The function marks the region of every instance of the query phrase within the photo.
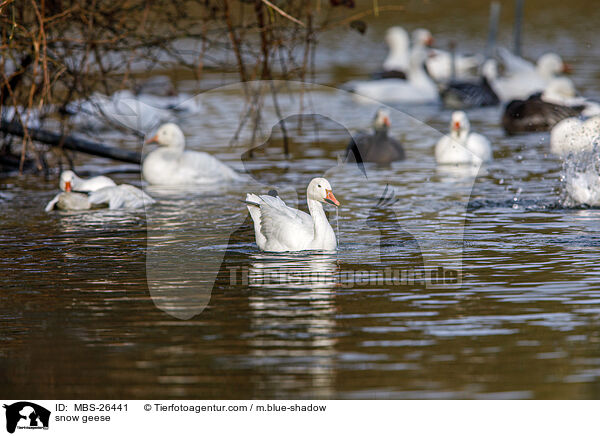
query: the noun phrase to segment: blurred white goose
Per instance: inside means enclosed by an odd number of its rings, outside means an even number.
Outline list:
[[[140,189],[134,186],[127,184],[122,184],[117,186],[101,188],[101,189],[94,191],[89,194],[89,201],[93,206],[100,205],[108,206],[109,209],[138,209],[155,203],[155,200]]]
[[[158,143],[161,147],[149,153],[145,158],[142,165],[142,175],[149,184],[166,186],[212,184],[229,180],[243,180],[242,176],[216,158],[204,152],[192,151],[185,151],[185,138],[181,129],[176,124],[168,123],[160,126],[155,136],[146,141],[146,143]]]
[[[581,115],[584,117],[591,117],[600,115],[600,103],[588,99],[577,95],[577,92],[572,80],[567,77],[558,77],[550,80],[541,97],[544,101],[564,106],[577,107],[582,107]]]
[[[375,100],[379,102],[402,103],[432,103],[438,101],[438,90],[435,84],[425,71],[424,64],[427,54],[423,48],[418,48],[413,50],[410,56],[410,65],[407,77],[407,80],[399,79],[390,79],[354,82],[353,90],[359,101],[365,101],[363,97]]]
[[[245,201],[254,223],[256,242],[259,248],[264,251],[277,252],[309,250],[335,250],[337,246],[335,233],[328,221],[321,203],[328,203],[336,206],[340,204],[333,194],[330,183],[324,178],[314,178],[309,184],[307,190],[307,203],[310,214],[288,207],[278,196],[247,194]]]
[[[115,182],[107,176],[98,176],[87,179],[80,178],[72,170],[66,170],[61,173],[59,180],[59,187],[62,192],[56,195],[46,206],[45,211],[48,212],[54,209],[67,210],[84,210],[91,209],[92,205],[87,194],[93,191],[104,188],[116,186]]]
[[[117,186],[110,178],[103,176],[99,176],[88,179],[81,179],[71,170],[61,173],[59,182],[59,186],[62,192],[56,195],[47,205],[45,209],[46,212],[56,209],[77,211],[75,210],[87,210],[96,207],[103,207],[107,206],[111,209],[137,209],[156,202],[141,190],[131,185],[125,184]]]
[[[54,209],[74,211],[83,210],[88,210],[92,208],[92,205],[89,200],[88,195],[75,192],[68,191],[66,192],[62,192],[56,195],[45,207],[45,211],[49,212]]]
[[[59,186],[61,190],[67,192],[72,191],[88,193],[106,187],[116,186],[115,182],[107,176],[97,176],[86,179],[80,178],[72,170],[66,170],[61,173],[59,181]]]
[[[133,130],[143,132],[160,122],[165,121],[172,117],[172,113],[166,108],[162,106],[155,100],[161,98],[151,96],[148,100],[141,96],[136,96],[129,90],[115,92],[111,97],[98,93],[92,95],[89,99],[76,102],[67,105],[67,111],[74,116],[70,119],[81,128],[100,130],[109,128],[113,125],[123,126]]]
[[[434,80],[440,82],[446,82],[452,78],[452,55],[450,52],[438,49],[430,48],[431,55],[426,60],[427,71]],[[478,55],[467,55],[455,54],[454,58],[455,74],[455,79],[473,78],[476,73],[478,68],[482,63],[484,59]],[[413,49],[432,47],[434,39],[430,31],[426,29],[420,28],[413,31],[412,37],[413,45]]]
[[[535,93],[544,91],[552,79],[556,78],[559,74],[570,71],[570,67],[564,63],[561,57],[555,53],[546,53],[539,58],[536,65],[534,65],[524,59],[516,56],[504,48],[499,48],[498,52],[505,68],[505,73],[503,77],[499,77],[494,80],[493,87],[496,92],[502,101],[508,101],[516,99],[524,99]]]
[[[562,156],[583,151],[591,151],[595,144],[600,144],[600,116],[595,116],[585,121],[575,118],[568,118],[561,121],[552,128],[550,136],[550,149],[552,153]]]
[[[466,114],[462,111],[457,111],[452,114],[450,126],[450,134],[442,137],[436,145],[435,150],[435,157],[438,164],[475,164],[492,160],[492,153],[490,141],[484,136],[474,132],[470,132],[470,124]]]
[[[396,71],[405,73],[408,71],[410,62],[410,43],[408,34],[405,29],[399,26],[395,26],[388,29],[385,37],[385,41],[388,46],[390,51],[383,64],[384,71]]]

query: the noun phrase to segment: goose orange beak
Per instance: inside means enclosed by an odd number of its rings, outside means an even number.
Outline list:
[[[389,117],[384,117],[383,122],[385,126],[389,128],[391,124]]]
[[[453,123],[453,130],[459,130],[460,128],[460,122],[457,121]]]
[[[157,143],[158,141],[158,135],[156,135],[150,138],[145,141],[145,144]]]
[[[435,41],[435,39],[431,36],[427,38],[425,42],[426,46],[431,47],[434,45]]]
[[[70,181],[66,181],[65,184],[65,191],[67,192],[71,192],[72,188],[71,186],[71,182]]]
[[[327,202],[336,206],[336,207],[340,205],[339,201],[336,199],[332,191],[330,190],[326,190],[327,196],[326,194],[325,201]]]
[[[563,63],[562,72],[566,74],[572,73],[573,69],[573,68],[570,64],[566,63]]]

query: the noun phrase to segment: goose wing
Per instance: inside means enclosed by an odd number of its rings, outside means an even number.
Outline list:
[[[109,209],[118,209],[122,208],[127,209],[138,209],[155,202],[153,199],[141,190],[131,185],[124,184],[113,187],[107,187],[91,193],[89,196],[90,203],[94,205],[104,204],[108,204]]]
[[[288,207],[279,197],[274,197],[267,195],[257,196],[260,200],[260,231],[266,240],[268,250],[273,248],[278,250],[293,249],[313,239],[313,221],[310,215],[302,211]]]
[[[242,177],[234,170],[213,156],[207,153],[195,151],[185,151],[180,159],[177,177],[188,182],[193,181],[196,183],[214,183],[221,180],[240,180]]]

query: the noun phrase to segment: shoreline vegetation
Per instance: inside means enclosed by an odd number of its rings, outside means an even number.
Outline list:
[[[254,80],[289,80],[310,81],[314,79],[316,45],[321,32],[345,26],[364,33],[366,25],[361,19],[388,10],[401,11],[402,6],[380,6],[377,1],[365,2],[359,9],[353,0],[324,0],[302,1],[249,0],[155,1],[131,0],[123,2],[75,0],[0,0],[0,104],[2,117],[0,151],[0,175],[9,172],[50,172],[53,167],[73,166],[73,151],[95,154],[99,147],[89,147],[72,134],[76,127],[71,117],[77,113],[81,103],[97,104],[93,97],[98,94],[109,96],[120,90],[130,90],[134,96],[145,91],[151,77],[178,71],[197,81],[201,88],[204,73],[215,71],[228,73],[237,81],[243,83]],[[239,124],[253,123],[256,129],[260,123],[260,106],[264,98],[272,98],[277,107],[277,89],[257,91],[244,86],[247,112]],[[103,151],[98,155],[119,159],[123,150]],[[163,84],[156,89],[166,95],[175,95],[173,87]],[[141,137],[142,133],[125,129],[126,133]],[[281,126],[286,139],[285,126]]]

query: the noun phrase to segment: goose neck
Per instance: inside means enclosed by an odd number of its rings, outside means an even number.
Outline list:
[[[374,131],[375,140],[378,141],[385,139],[388,135],[388,130],[385,128],[381,129],[375,128]]]
[[[455,140],[460,142],[464,142],[466,140],[469,133],[466,129],[462,129],[458,131],[454,130],[451,131],[451,138]]]
[[[324,230],[328,227],[328,222],[321,202],[314,200],[310,198],[307,198],[307,202],[309,211],[313,219],[314,227],[314,238],[318,241],[323,234]]]

